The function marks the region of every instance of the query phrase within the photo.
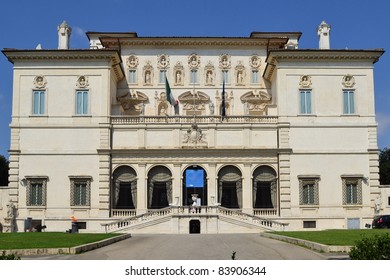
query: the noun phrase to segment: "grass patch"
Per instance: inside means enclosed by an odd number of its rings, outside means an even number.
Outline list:
[[[117,234],[93,234],[83,233],[73,234],[57,232],[28,232],[26,233],[6,233],[0,234],[0,250],[21,249],[51,248],[68,248],[99,241],[119,235]]]
[[[326,245],[341,246],[353,246],[357,240],[360,240],[365,237],[369,238],[375,235],[380,235],[390,233],[390,229],[363,229],[361,230],[335,230],[313,231],[297,231],[271,232],[274,234],[296,238],[310,241]]]

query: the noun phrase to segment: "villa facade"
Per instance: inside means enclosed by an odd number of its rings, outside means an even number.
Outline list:
[[[375,119],[373,66],[384,50],[330,50],[330,26],[324,22],[318,27],[319,49],[298,49],[300,32],[252,32],[249,37],[140,37],[135,33],[87,32],[90,49],[69,49],[70,28],[65,22],[59,26],[59,47],[55,50],[26,50],[4,49],[3,53],[14,66],[10,159],[10,184],[2,192],[12,212],[12,219],[8,219],[9,231],[24,231],[43,224],[48,232],[69,230],[72,216],[77,218],[80,232],[109,232],[118,231],[160,233],[209,233],[256,232],[269,229],[282,230],[363,228],[383,207],[378,172],[377,124]]]

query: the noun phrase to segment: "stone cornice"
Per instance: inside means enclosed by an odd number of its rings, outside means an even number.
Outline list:
[[[114,71],[118,81],[124,78],[124,71],[122,67],[122,61],[119,53],[117,50],[109,49],[93,49],[75,50],[77,49],[69,50],[29,50],[7,49],[2,50],[3,53],[12,64],[18,61],[35,60],[78,60],[107,60],[111,62],[111,66]]]
[[[267,57],[266,61],[267,65],[263,75],[264,79],[270,80],[275,70],[277,63],[281,61],[347,61],[358,60],[365,61],[369,61],[375,63],[379,60],[380,56],[384,53],[384,49],[362,50],[333,50],[311,49],[310,50],[300,49],[292,50],[285,49],[281,50],[270,50]]]
[[[105,37],[104,36],[99,38],[104,48],[113,48],[121,46],[154,46],[185,47],[203,46],[210,47],[257,47],[262,46],[271,49],[275,49],[284,48],[284,47],[288,40],[288,36],[284,36],[269,38],[261,38],[233,37],[235,38],[227,37],[133,37],[129,38]]]

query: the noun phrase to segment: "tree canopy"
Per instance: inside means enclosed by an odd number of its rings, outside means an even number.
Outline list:
[[[379,154],[379,166],[380,180],[380,184],[383,185],[390,185],[390,149],[386,148],[385,148],[381,150]]]

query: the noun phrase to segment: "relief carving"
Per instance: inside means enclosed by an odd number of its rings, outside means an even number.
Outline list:
[[[199,56],[196,54],[191,54],[188,58],[188,64],[191,70],[197,70],[200,66],[200,56]]]
[[[261,64],[261,59],[256,55],[252,55],[249,60],[250,67],[254,70],[259,68]]]
[[[204,146],[201,144],[206,144],[207,146],[207,142],[205,140],[205,135],[195,122],[193,123],[189,129],[184,134],[182,143],[184,144],[199,145]]]
[[[175,66],[174,65],[175,81],[175,85],[184,85],[184,68],[181,62],[177,62]]]
[[[351,75],[345,75],[342,80],[342,85],[347,88],[351,88],[354,87],[355,83],[355,78]]]
[[[247,115],[266,115],[267,113],[267,106],[271,104],[272,98],[272,97],[267,91],[263,90],[259,91],[260,90],[254,90],[246,93],[240,98],[244,105],[244,114]]]
[[[246,79],[245,71],[245,67],[243,65],[241,61],[239,61],[239,64],[235,67],[236,75],[236,85],[241,86],[245,85],[245,77]]]
[[[311,80],[311,76],[307,75],[304,75],[300,77],[299,86],[301,88],[310,88],[312,84]]]
[[[145,111],[145,104],[148,103],[148,97],[143,93],[139,91],[135,90],[130,90],[123,95],[117,97],[117,101],[120,102],[123,111],[125,115],[144,115]]]
[[[143,68],[143,79],[144,85],[152,85],[153,77],[153,66],[152,66],[150,61],[149,60]]]
[[[133,68],[133,69],[137,67],[139,63],[138,59],[135,55],[131,55],[127,58],[127,62],[126,60],[128,68]]]
[[[79,88],[85,88],[89,86],[88,79],[86,76],[79,76],[76,82],[76,86]]]
[[[47,81],[45,77],[40,75],[41,76],[36,76],[34,79],[33,83],[35,87],[35,88],[40,89],[42,89],[46,87]]]
[[[206,111],[206,105],[208,105],[210,101],[210,99],[208,95],[202,92],[198,91],[195,92],[191,91],[187,91],[179,96],[178,98],[180,103],[182,104],[182,108],[185,115],[205,115]]]
[[[214,67],[210,61],[209,61],[207,65],[205,67],[205,72],[204,70],[205,76],[205,85],[209,85],[211,86],[215,84],[215,74]]]
[[[158,68],[161,69],[167,69],[169,66],[169,56],[164,54],[158,56]]]
[[[225,69],[226,70],[231,68],[231,66],[230,55],[226,54],[224,54],[220,56],[219,62],[219,66],[221,69]]]

